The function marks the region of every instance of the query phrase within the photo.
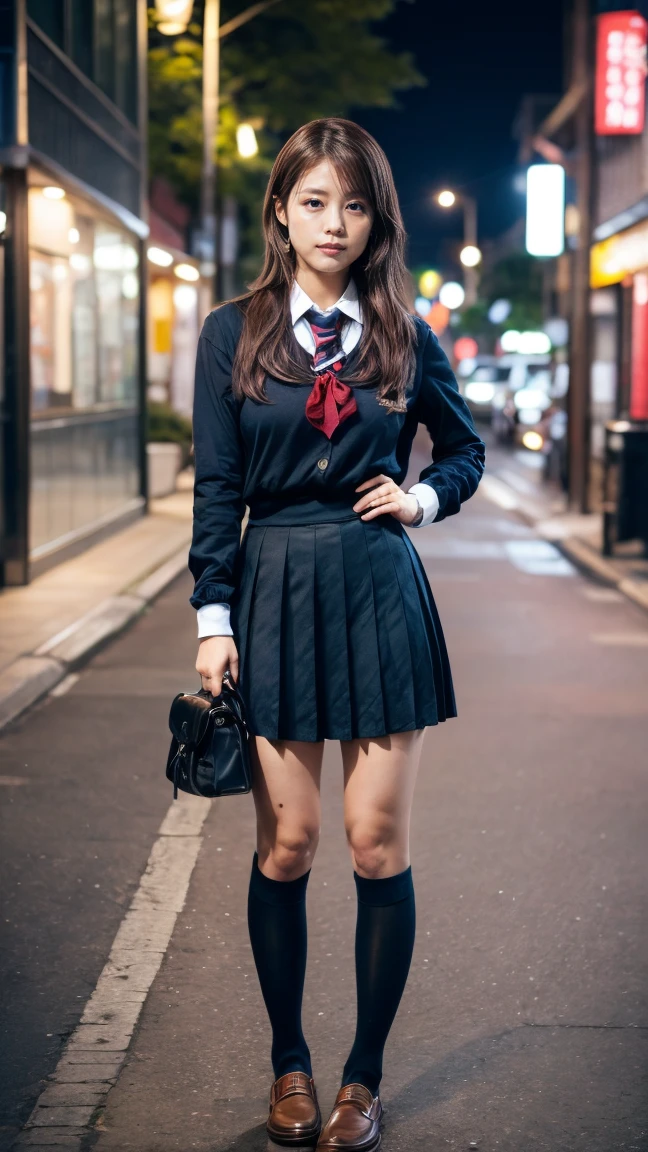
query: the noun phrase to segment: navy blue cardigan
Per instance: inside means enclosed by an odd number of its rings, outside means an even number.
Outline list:
[[[406,476],[413,439],[419,422],[426,426],[433,442],[431,463],[422,470],[418,481],[428,483],[438,495],[439,507],[435,522],[458,512],[461,504],[475,492],[483,471],[485,450],[444,353],[427,323],[417,317],[416,370],[407,394],[407,413],[392,413],[376,401],[376,386],[353,385],[358,409],[337,428],[330,440],[306,419],[304,408],[313,380],[294,386],[267,376],[265,386],[270,404],[234,397],[232,390],[232,363],[244,316],[236,304],[229,303],[213,311],[205,321],[198,345],[193,420],[195,462],[194,525],[188,564],[196,582],[191,604],[197,609],[208,603],[230,603],[236,588],[235,567],[246,503],[250,508],[250,523],[292,523],[349,518],[360,495],[354,490],[364,481],[383,472],[401,486]],[[346,362],[350,368],[356,348]]]

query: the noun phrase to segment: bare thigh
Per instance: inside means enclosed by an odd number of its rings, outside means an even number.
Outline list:
[[[260,869],[268,878],[289,881],[303,875],[311,867],[319,839],[321,819],[320,785],[324,742],[276,741],[255,735],[251,743],[253,785],[252,789],[257,819],[257,847]]]
[[[354,867],[360,875],[370,878],[379,878],[395,875],[407,868],[410,862],[409,836],[411,812],[425,729],[419,729],[373,739],[359,739],[341,742],[344,776],[344,807],[345,829]]]

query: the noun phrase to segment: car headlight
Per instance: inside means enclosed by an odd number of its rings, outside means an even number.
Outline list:
[[[475,403],[488,403],[492,401],[495,394],[495,388],[493,384],[485,381],[473,381],[465,384],[465,398]]]

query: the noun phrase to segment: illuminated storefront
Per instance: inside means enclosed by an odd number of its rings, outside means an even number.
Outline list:
[[[3,96],[15,110],[14,121],[1,123],[0,150],[5,216],[2,290],[7,304],[5,342],[0,540],[3,583],[21,584],[47,566],[78,551],[145,511],[145,357],[144,312],[147,223],[145,202],[143,69],[146,45],[146,6],[139,0],[29,0],[22,25],[19,6],[14,6],[12,27],[2,25],[0,47],[13,51],[14,68],[5,72]],[[18,84],[21,56],[26,60],[27,91]]]
[[[616,314],[618,387],[616,410],[610,415],[623,415],[638,420],[648,420],[648,218],[595,244],[591,251],[590,281],[594,302],[605,294],[616,301]]]

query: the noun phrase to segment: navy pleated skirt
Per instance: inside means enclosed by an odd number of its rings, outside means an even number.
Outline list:
[[[232,605],[232,627],[239,654],[239,685],[246,703],[250,732],[270,739],[311,741],[369,738],[430,726],[457,714],[448,657],[439,618],[423,565],[402,524],[387,515],[365,523],[357,516],[340,522],[287,525],[247,524],[238,559],[237,594]]]

